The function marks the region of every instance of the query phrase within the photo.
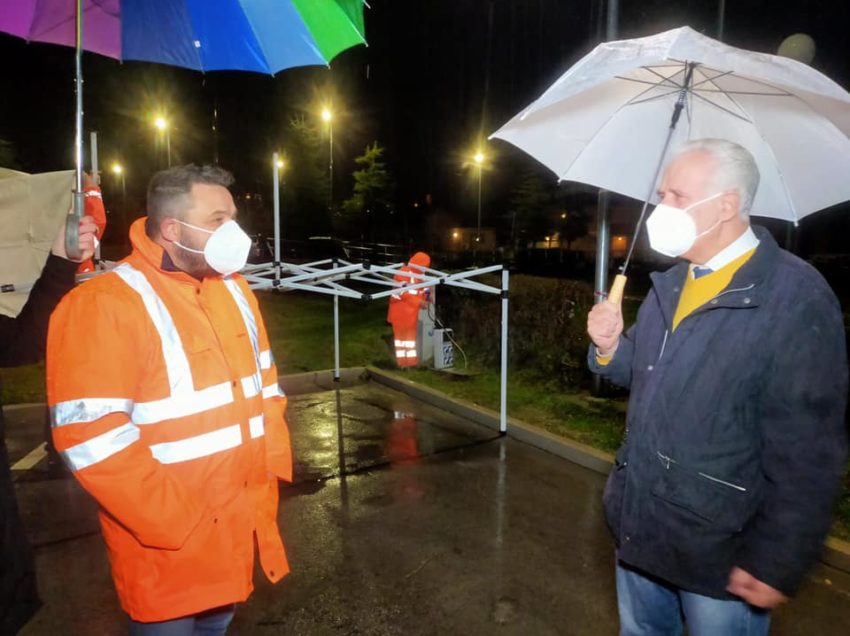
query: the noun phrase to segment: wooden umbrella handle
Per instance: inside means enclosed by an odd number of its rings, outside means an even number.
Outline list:
[[[623,298],[624,288],[628,278],[622,274],[617,274],[609,292],[607,299],[616,304],[621,304]]]

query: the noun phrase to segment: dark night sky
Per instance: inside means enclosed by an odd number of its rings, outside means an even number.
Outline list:
[[[338,175],[335,189],[347,197],[354,157],[375,138],[387,146],[390,167],[397,179],[397,205],[402,208],[432,192],[436,204],[461,215],[472,213],[471,182],[461,164],[474,145],[528,103],[597,42],[603,0],[371,0],[366,14],[368,47],[358,47],[340,55],[330,68],[289,69],[275,78],[247,73],[198,73],[156,65],[119,62],[86,54],[86,128],[99,130],[102,161],[120,156],[128,168],[128,189],[141,194],[153,166],[153,133],[148,120],[158,105],[166,105],[174,120],[173,148],[177,161],[211,162],[214,153],[211,132],[213,103],[219,104],[219,162],[234,171],[242,188],[269,191],[269,153],[280,146],[284,125],[294,111],[313,114],[318,97],[332,90],[342,111],[335,127]],[[73,57],[71,49],[22,41],[0,34],[5,79],[0,101],[0,136],[13,142],[21,170],[40,171],[70,167],[73,130]],[[819,48],[813,65],[846,87],[850,84],[850,4],[847,0],[726,0],[726,41],[732,45],[774,53],[784,37],[798,31],[811,34]],[[713,37],[717,27],[717,3],[709,0],[621,0],[620,37],[636,37],[686,24]],[[505,205],[517,171],[533,165],[533,161],[498,141],[487,148],[494,154],[494,169],[487,175],[486,208],[492,215]]]

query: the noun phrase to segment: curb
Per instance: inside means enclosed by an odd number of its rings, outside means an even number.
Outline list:
[[[615,456],[584,444],[558,436],[538,427],[508,416],[507,425],[507,436],[558,456],[601,474],[607,475],[613,466]],[[452,398],[437,390],[423,386],[372,367],[366,367],[365,372],[377,382],[494,430],[499,431],[499,413],[460,399]],[[850,543],[830,536],[824,541],[824,550],[820,557],[820,561],[839,570],[850,573]]]

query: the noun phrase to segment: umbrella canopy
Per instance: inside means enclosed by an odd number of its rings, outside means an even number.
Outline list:
[[[669,141],[672,151],[690,139],[713,137],[731,140],[752,151],[762,176],[751,214],[795,221],[811,213],[850,198],[850,94],[823,74],[795,60],[734,48],[684,27],[649,37],[601,44],[571,68],[542,95],[491,136],[512,143],[551,169],[560,179],[586,183],[642,200],[655,189],[656,165],[664,150],[676,101],[684,97],[682,115]]]
[[[252,71],[273,74],[290,67],[326,64],[341,51],[364,42],[363,0],[83,0],[84,49],[117,59],[162,63],[201,71],[230,70]],[[28,40],[74,46],[76,0],[16,0],[0,4],[0,30]]]

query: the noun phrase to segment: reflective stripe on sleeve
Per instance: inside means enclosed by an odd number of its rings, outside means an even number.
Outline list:
[[[125,413],[129,418],[133,408],[133,400],[121,398],[85,398],[58,403],[50,408],[51,416],[51,423],[54,428],[76,423],[88,423],[93,422],[112,413]]]
[[[271,350],[260,351],[260,357],[259,355],[261,369],[264,370],[270,369],[274,363],[274,357]]]
[[[72,470],[78,471],[101,462],[123,450],[140,439],[140,433],[138,428],[130,422],[67,449],[61,453]]]
[[[265,399],[273,397],[285,397],[285,394],[282,390],[277,383],[265,386],[263,389],[263,398]]]

